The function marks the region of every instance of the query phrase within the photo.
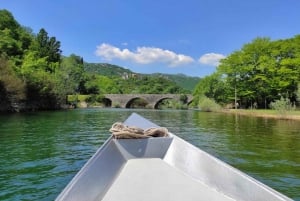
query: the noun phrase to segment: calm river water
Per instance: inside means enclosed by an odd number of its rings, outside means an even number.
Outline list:
[[[237,116],[231,114],[211,113],[206,113],[198,111],[156,110],[100,109],[80,109],[68,111],[42,112],[24,114],[0,115],[0,200],[53,200],[86,162],[109,136],[108,130],[115,121],[123,121],[134,111],[162,126],[166,127],[172,132],[202,149],[250,175],[277,190],[296,200],[300,200],[300,122],[258,118],[253,117]]]

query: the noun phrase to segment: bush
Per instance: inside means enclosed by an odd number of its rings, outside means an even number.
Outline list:
[[[170,99],[166,99],[164,100],[159,104],[158,109],[179,109],[177,110],[182,109],[188,109],[188,105],[184,103],[181,101],[174,100]]]
[[[181,94],[180,97],[181,98],[179,98],[181,103],[186,104],[188,101],[188,96],[184,94]]]
[[[211,99],[206,97],[207,96],[204,96],[199,99],[198,107],[203,111],[208,112],[216,111],[220,110],[221,106],[217,104],[214,100]]]
[[[101,94],[97,94],[99,95],[96,95],[96,102],[101,103],[103,103],[105,96]]]
[[[115,102],[112,106],[112,107],[117,108],[121,108],[121,104],[119,102]]]
[[[288,111],[291,111],[295,109],[293,105],[292,104],[289,99],[281,97],[280,100],[276,100],[275,102],[271,102],[270,105],[271,108],[275,110],[279,113],[279,115],[285,116]]]
[[[75,95],[67,95],[67,102],[70,103],[77,102],[78,101],[78,97]]]
[[[91,103],[95,103],[97,98],[97,95],[95,94],[93,94],[91,95],[85,99],[86,102]]]

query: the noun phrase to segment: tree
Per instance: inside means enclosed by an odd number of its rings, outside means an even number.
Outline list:
[[[282,95],[294,101],[296,100],[296,96],[295,92],[297,88],[297,85],[300,79],[300,35],[298,35],[291,39],[277,41],[276,44],[278,44],[279,48],[275,48],[281,50],[277,57],[278,57],[279,62],[279,66],[277,72],[278,94],[278,98]]]
[[[226,102],[232,102],[234,99],[234,104],[236,107],[237,103],[238,97],[239,96],[243,93],[243,89],[242,84],[245,79],[247,79],[248,75],[247,76],[249,66],[243,64],[243,60],[242,59],[243,55],[242,52],[236,51],[221,61],[221,63],[218,67],[217,72],[224,79],[227,86],[229,86],[227,91],[228,95],[225,101]]]
[[[17,30],[20,26],[18,22],[15,20],[13,16],[8,10],[4,9],[5,10],[0,10],[0,30],[5,30],[3,29],[9,28],[13,30]]]
[[[37,35],[32,34],[32,30],[26,27],[22,27],[14,18],[12,14],[6,10],[0,10],[0,54],[1,58],[0,85],[0,101],[6,101],[9,108],[21,101],[26,101],[30,107],[34,107],[38,109],[44,109],[57,108],[58,104],[62,103],[64,95],[65,95],[64,86],[72,87],[72,85],[61,85],[62,81],[65,77],[59,75],[65,74],[63,67],[58,74],[61,58],[60,42],[54,37],[49,37],[45,29],[41,29]],[[78,68],[71,69],[69,75],[73,78],[69,81],[77,82],[83,71],[83,62],[80,57],[80,72],[78,72]]]
[[[13,37],[13,31],[7,28],[0,30],[0,54],[5,54],[8,56],[15,57],[22,54],[21,44],[20,41],[19,41]]]
[[[39,33],[34,37],[33,41],[30,46],[25,52],[21,67],[18,71],[20,75],[26,84],[27,88],[27,100],[28,104],[32,104],[36,107],[40,109],[49,109],[58,108],[61,103],[65,100],[65,94],[63,90],[60,86],[61,81],[59,76],[55,73],[58,68],[59,70],[60,60],[60,51],[59,49],[60,43],[53,38],[55,37],[49,38],[47,32],[42,28]]]
[[[3,56],[0,56],[0,104],[6,104],[12,107],[13,110],[13,105],[17,103],[18,102],[22,101],[26,98],[25,93],[25,85],[22,81],[22,80],[18,78],[11,65],[7,59]]]
[[[14,62],[17,66],[21,64],[24,53],[31,43],[32,39],[32,37],[28,31],[28,30],[23,27],[21,27],[19,23],[15,20],[13,16],[9,11],[5,10],[0,10],[0,54],[8,56],[10,60]]]
[[[297,84],[297,89],[295,93],[296,93],[296,95],[297,99],[296,99],[299,103],[300,101],[300,83]]]
[[[48,66],[45,70],[51,73],[55,72],[55,69],[59,66],[61,54],[60,46],[60,42],[55,39],[57,38],[53,37],[48,38],[48,34],[45,29],[42,28],[37,35],[30,48],[30,52],[31,51],[37,52],[36,53],[39,58],[45,58],[47,62]]]
[[[232,86],[231,93],[233,96],[233,91],[237,94],[237,98],[246,106],[252,105],[253,102],[257,102],[261,107],[267,107],[269,103],[279,98],[282,94],[286,94],[285,96],[290,98],[295,97],[295,93],[296,85],[300,77],[300,72],[299,68],[300,64],[300,45],[296,42],[300,42],[300,37],[296,36],[295,38],[286,40],[272,41],[268,38],[257,38],[250,43],[243,46],[242,49],[233,53],[226,58],[222,60],[216,71],[221,74],[225,79],[228,86]]]
[[[115,80],[110,78],[106,76],[94,74],[88,74],[88,78],[85,84],[85,87],[87,91],[87,93],[92,94],[106,94],[113,93],[111,94],[117,93],[115,94],[120,93],[120,90],[117,83],[116,84]]]
[[[56,74],[60,82],[60,88],[66,93],[64,94],[69,94],[80,93],[84,91],[84,87],[85,77],[84,73],[83,60],[81,57],[74,54],[72,54],[68,57],[64,57]]]
[[[193,93],[194,97],[201,98],[199,97],[205,96],[211,99],[213,99],[217,102],[222,104],[227,103],[229,98],[228,97],[230,93],[230,89],[226,84],[226,82],[222,79],[221,75],[217,73],[213,73],[212,75],[206,76],[200,80],[195,89]]]
[[[88,74],[87,77],[87,79],[84,86],[87,94],[100,94],[101,92],[100,87],[98,83],[98,75],[90,74]]]

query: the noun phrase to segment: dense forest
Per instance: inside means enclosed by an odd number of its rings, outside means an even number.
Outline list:
[[[205,77],[199,82],[194,91],[194,95],[198,97],[205,96],[212,99],[218,103],[223,105],[236,102],[240,107],[247,108],[269,108],[270,103],[283,98],[289,100],[292,104],[296,104],[300,97],[300,34],[292,38],[283,40],[277,40],[273,41],[268,38],[256,38],[250,43],[246,44],[239,50],[234,52],[221,61],[215,73]]]
[[[130,72],[124,73],[124,69],[114,66],[112,75],[106,75],[90,69],[96,65],[84,62],[82,57],[73,54],[69,56],[63,56],[60,47],[60,42],[54,36],[49,36],[46,30],[42,28],[37,34],[33,33],[31,29],[23,26],[18,23],[10,12],[6,10],[0,10],[0,111],[17,111],[28,110],[57,109],[62,107],[66,102],[66,95],[71,94],[94,94],[117,93],[190,93],[191,91],[181,87],[172,80],[162,76],[141,75]],[[115,76],[119,71],[122,72],[119,76]]]

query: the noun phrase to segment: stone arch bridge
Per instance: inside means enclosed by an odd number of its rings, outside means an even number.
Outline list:
[[[108,106],[115,106],[117,105],[122,108],[130,108],[131,104],[136,100],[138,99],[142,99],[146,101],[148,103],[147,107],[150,108],[156,109],[160,102],[161,103],[163,100],[168,99],[173,99],[179,101],[180,101],[181,94],[104,94],[106,101],[108,104]],[[193,95],[186,95],[187,97],[187,104],[191,103],[193,99]]]

